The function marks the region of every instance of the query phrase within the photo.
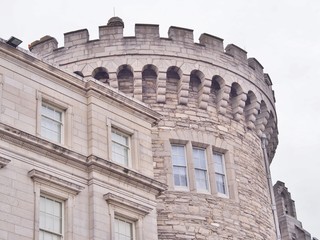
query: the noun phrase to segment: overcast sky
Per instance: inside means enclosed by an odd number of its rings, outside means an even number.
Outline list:
[[[125,24],[124,34],[128,36],[134,35],[134,23],[141,23],[159,24],[161,37],[167,37],[168,26],[176,26],[194,29],[194,38],[197,42],[201,33],[208,33],[224,39],[224,45],[232,43],[248,51],[248,57],[255,57],[264,67],[265,72],[270,74],[277,99],[276,105],[278,118],[279,138],[279,145],[271,167],[274,183],[278,180],[284,181],[296,203],[298,219],[303,223],[303,227],[316,237],[320,238],[320,176],[318,169],[320,159],[317,155],[320,145],[320,2],[316,0],[271,0],[267,1],[257,0],[200,0],[196,1],[182,0],[163,0],[159,1],[131,0],[94,0],[90,1],[80,0],[57,0],[53,1],[37,0],[9,0],[1,3],[0,26],[0,38],[7,39],[13,35],[23,40],[22,47],[26,49],[29,44],[45,35],[51,35],[57,39],[60,47],[63,46],[63,33],[80,29],[87,28],[90,34],[90,39],[98,39],[98,26],[105,25],[110,18],[115,14],[123,19]]]

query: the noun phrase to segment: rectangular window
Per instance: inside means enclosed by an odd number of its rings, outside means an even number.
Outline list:
[[[222,154],[214,153],[213,154],[214,163],[215,173],[215,178],[217,191],[218,193],[227,194],[226,176],[225,171],[225,166],[224,159]]]
[[[111,134],[112,146],[112,159],[113,161],[126,166],[129,166],[130,145],[130,136],[118,130],[112,128]]]
[[[39,232],[39,240],[59,240],[63,239],[63,234],[62,236],[63,228],[63,203],[60,201],[44,196],[40,196],[40,206],[39,227],[40,231]]]
[[[62,142],[63,116],[63,111],[57,108],[45,103],[42,103],[41,112],[41,136],[49,140],[57,143],[61,143]]]
[[[199,190],[207,190],[209,189],[208,184],[207,165],[206,158],[205,149],[197,148],[193,148],[193,156],[195,172],[196,188]]]
[[[177,186],[186,187],[188,186],[187,181],[187,168],[185,154],[185,148],[184,146],[176,145],[172,145],[172,159],[173,167],[174,185]]]
[[[115,218],[114,225],[115,240],[134,240],[134,222],[116,216]]]

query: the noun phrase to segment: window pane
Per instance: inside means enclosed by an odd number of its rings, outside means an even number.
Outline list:
[[[196,169],[195,169],[196,185],[197,189],[208,190],[207,172],[207,171]]]
[[[197,148],[193,148],[193,158],[195,171],[195,175],[196,185],[197,189],[208,190],[208,186],[207,169],[206,158],[205,149]]]
[[[223,159],[222,155],[218,154],[215,154],[213,155],[215,167],[215,172],[219,173],[224,174],[224,166]]]
[[[40,211],[40,215],[39,218],[40,216],[39,223],[39,227],[41,228],[45,228],[45,217],[46,217],[45,213],[41,212]]]
[[[225,178],[224,175],[218,174],[215,175],[216,179],[216,183],[217,191],[220,193],[226,194]]]
[[[53,205],[54,209],[54,215],[58,217],[61,217],[61,203],[56,201],[53,203],[54,207]]]
[[[44,196],[40,196],[40,204],[39,225],[40,231],[39,238],[42,239],[48,239],[52,240],[61,239],[62,229],[62,203]]]
[[[46,199],[45,198],[41,196],[40,199],[40,211],[44,212],[45,210],[45,203]]]
[[[54,220],[54,224],[53,231],[59,233],[61,233],[61,219],[57,217],[55,217]]]
[[[45,210],[47,214],[51,214],[52,215],[54,211],[53,208],[54,210],[53,205],[54,202],[51,200],[46,198],[46,203],[45,201],[46,206]]]
[[[118,143],[113,143],[112,148],[112,157],[113,161],[117,162],[121,164],[128,165],[128,149],[126,147],[116,144]]]
[[[176,145],[172,145],[172,157],[173,169],[174,185],[177,186],[187,186],[187,171],[186,166],[185,151],[185,147],[183,146]]]
[[[46,230],[53,231],[54,229],[54,220],[53,216],[49,215],[46,215],[46,218],[45,222],[46,220],[45,228]]]
[[[127,146],[128,144],[128,137],[124,134],[119,133],[121,132],[115,131],[117,132],[113,131],[112,134],[112,140],[120,144]]]
[[[115,239],[120,240],[133,240],[133,223],[130,222],[122,219],[115,218],[115,230],[114,228],[115,234]]]
[[[41,135],[49,140],[56,142],[61,142],[62,119],[62,111],[60,111],[48,105],[44,104],[42,106],[42,110],[41,115],[42,113],[41,124]]]
[[[183,167],[174,166],[173,171],[174,169],[174,182],[175,186],[187,186],[187,178],[186,169],[187,168]]]
[[[205,151],[204,149],[194,148],[193,149],[193,155],[195,168],[206,169],[206,164]]]
[[[184,166],[186,166],[185,154],[185,150],[184,146],[180,146],[174,145],[172,147],[172,159],[173,165]]]
[[[112,160],[116,162],[127,166],[129,162],[129,137],[126,135],[120,132],[113,129],[112,132]]]

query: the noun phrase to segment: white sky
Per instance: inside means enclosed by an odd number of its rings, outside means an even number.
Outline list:
[[[317,151],[320,146],[320,112],[318,112],[320,105],[320,45],[320,0],[271,0],[267,1],[257,0],[200,0],[196,1],[184,0],[165,0],[157,1],[135,0],[94,0],[90,1],[80,0],[57,0],[53,1],[35,0],[12,0],[1,3],[0,26],[0,37],[6,39],[13,35],[23,40],[22,48],[27,49],[27,45],[45,35],[51,35],[58,40],[59,46],[63,46],[63,33],[80,29],[87,28],[90,34],[90,39],[98,39],[98,26],[105,25],[112,16],[115,7],[116,15],[122,18],[125,24],[125,35],[134,35],[134,23],[141,23],[159,24],[161,37],[167,37],[168,26],[176,26],[194,29],[195,41],[199,38],[200,34],[205,32],[224,39],[224,45],[232,43],[248,51],[248,57],[255,57],[263,66],[272,79],[277,101],[276,105],[278,118],[279,138],[280,142],[272,166],[273,181],[280,180],[285,183],[295,201],[298,218],[303,224],[304,228],[314,236],[320,238],[320,200],[320,178]]]

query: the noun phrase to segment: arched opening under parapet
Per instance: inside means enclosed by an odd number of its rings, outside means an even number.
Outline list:
[[[278,130],[275,116],[272,110],[271,109],[269,114],[270,114],[266,128],[266,135],[268,139],[268,146],[267,144],[268,154],[270,159],[274,159],[273,158],[275,154],[275,150],[278,144]]]
[[[134,89],[133,70],[131,66],[126,64],[124,64],[119,67],[117,71],[118,89],[122,92],[129,96],[133,96]]]
[[[194,105],[195,109],[198,106],[199,92],[201,85],[201,84],[204,79],[204,75],[201,71],[197,70],[193,70],[190,75],[189,88],[189,96],[188,105],[190,106]]]
[[[249,91],[247,95],[247,98],[245,102],[244,113],[247,124],[247,126],[249,129],[253,129],[254,127],[254,123],[256,119],[256,117],[258,113],[257,98],[255,94],[251,91]]]
[[[260,104],[260,107],[258,111],[258,115],[261,115],[263,113],[267,113],[268,111],[266,103],[265,103],[263,99]]]
[[[210,88],[209,101],[208,100],[209,106],[215,106],[215,108],[218,101],[218,99],[221,99],[221,95],[223,90],[222,89],[225,83],[222,77],[215,75],[212,79]]]
[[[234,82],[235,83],[232,83],[229,96],[229,106],[227,110],[231,111],[230,113],[234,118],[237,113],[237,109],[240,103],[240,99],[239,97],[240,95],[243,91],[241,87],[238,83]]]
[[[257,132],[260,137],[261,135],[265,130],[266,125],[269,117],[269,115],[266,103],[265,103],[263,99],[260,104],[260,108],[258,110],[258,114],[255,123],[255,127]]]
[[[177,97],[179,86],[179,82],[181,78],[182,74],[182,73],[181,69],[175,66],[172,66],[168,68],[166,76],[167,80],[166,81],[166,101],[172,103],[177,103]]]
[[[232,99],[236,97],[241,93],[242,93],[242,89],[240,85],[239,84],[234,82],[235,83],[232,83],[230,92],[229,99]]]
[[[82,72],[80,71],[75,71],[74,73],[79,76],[83,78],[84,76]]]
[[[272,111],[269,112],[269,117],[267,121],[267,124],[265,129],[265,133],[269,141],[271,138],[271,136],[275,128],[275,123],[274,116]]]
[[[214,93],[218,92],[221,88],[221,86],[224,81],[221,77],[216,75],[216,77],[215,75],[212,79],[211,88],[211,92]]]
[[[154,103],[156,100],[156,85],[158,73],[158,70],[155,65],[149,64],[145,66],[144,67],[142,71],[142,101],[148,103]]]
[[[94,78],[99,81],[105,83],[109,84],[109,75],[107,70],[105,70],[107,69],[103,67],[99,67],[95,69],[92,74],[93,78]]]

